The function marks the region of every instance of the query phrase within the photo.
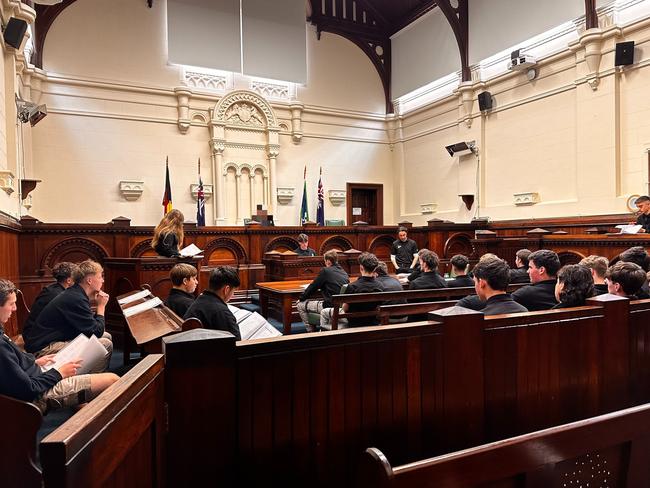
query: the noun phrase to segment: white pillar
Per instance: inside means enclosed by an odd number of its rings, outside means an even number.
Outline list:
[[[212,141],[212,151],[214,187],[215,189],[213,196],[213,203],[214,225],[223,225],[225,218],[225,207],[224,203],[225,199],[225,189],[223,171],[223,153],[225,149],[225,144],[221,142]]]
[[[279,151],[279,147],[269,147],[269,151],[268,155],[269,161],[269,190],[270,196],[268,204],[268,210],[269,214],[273,214],[276,205],[277,197],[277,184],[276,161]]]

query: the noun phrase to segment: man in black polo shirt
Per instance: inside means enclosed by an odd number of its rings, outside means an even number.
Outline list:
[[[309,324],[308,315],[310,312],[320,314],[323,308],[332,307],[331,299],[332,295],[339,294],[341,287],[345,284],[349,283],[349,278],[347,274],[338,263],[338,254],[336,250],[329,250],[324,255],[324,266],[316,277],[305,290],[300,297],[297,305],[297,309],[300,316],[305,325],[308,332],[313,332],[315,329],[314,325]],[[321,291],[323,298],[309,300],[308,298],[318,291]]]
[[[510,269],[510,283],[527,283],[531,281],[528,274],[529,264],[529,258],[531,251],[527,249],[519,249],[516,254],[515,261],[516,269]]]
[[[531,253],[529,257],[529,276],[532,284],[518,289],[512,294],[512,298],[530,311],[548,310],[552,308],[558,303],[555,296],[555,292],[556,276],[561,266],[559,259],[556,253],[552,251],[543,249]]]
[[[227,331],[234,335],[237,341],[241,340],[241,333],[235,317],[229,309],[227,303],[233,296],[236,288],[240,285],[240,280],[235,268],[228,266],[219,266],[211,271],[209,279],[208,289],[203,291],[201,294],[188,309],[183,318],[196,318],[200,320],[204,328],[210,329]]]
[[[308,239],[309,241],[307,234],[301,233],[298,237],[299,246],[292,251],[299,255],[307,257],[316,256],[315,249],[309,248],[308,243]]]
[[[636,224],[642,226],[641,232],[650,233],[650,197],[645,195],[638,197],[635,201],[635,205],[639,211],[639,214],[636,220]]]
[[[418,260],[418,248],[416,242],[407,238],[407,229],[404,227],[399,227],[398,232],[398,239],[393,242],[391,249],[391,260],[397,273],[411,273]]]
[[[365,252],[360,255],[359,260],[361,275],[355,282],[348,285],[345,294],[371,293],[385,291],[380,282],[375,278],[375,271],[379,265],[379,261],[375,255],[370,253]],[[377,317],[357,317],[359,318],[339,319],[338,326],[340,328],[371,325],[378,325]],[[351,313],[356,312],[370,311],[376,309],[381,304],[381,301],[376,302],[343,304],[342,311]],[[333,308],[324,308],[321,312],[321,329],[331,329],[331,317]]]
[[[417,278],[409,283],[409,290],[444,288],[448,286],[444,279],[438,272],[439,259],[436,253],[431,251],[420,254],[419,262],[422,272]]]
[[[591,255],[582,259],[579,264],[589,269],[590,269],[594,283],[594,294],[599,295],[608,293],[608,286],[604,279],[607,272],[609,265],[608,259],[602,256],[595,255]]]
[[[472,278],[466,274],[469,266],[469,260],[466,256],[458,254],[460,255],[455,255],[451,258],[450,263],[452,266],[452,270],[455,277],[454,279],[447,281],[447,286],[450,288],[469,287],[474,286],[474,282]]]
[[[475,288],[477,295],[485,304],[481,311],[485,315],[492,315],[523,312],[529,311],[524,306],[514,301],[510,295],[506,292],[509,281],[509,267],[506,262],[500,259],[492,259],[479,262],[473,269]]]

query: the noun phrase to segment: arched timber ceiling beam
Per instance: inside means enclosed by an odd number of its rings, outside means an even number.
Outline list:
[[[36,67],[43,68],[43,51],[46,37],[49,30],[54,21],[65,9],[77,0],[65,0],[61,3],[49,6],[37,4],[35,5],[36,19],[34,27],[35,34],[34,45],[34,50],[31,61]]]

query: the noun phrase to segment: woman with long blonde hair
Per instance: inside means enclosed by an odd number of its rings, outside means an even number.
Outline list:
[[[180,210],[174,209],[166,214],[155,229],[152,241],[152,246],[159,255],[167,257],[174,257],[180,255],[180,248],[184,239],[183,227],[184,217]]]

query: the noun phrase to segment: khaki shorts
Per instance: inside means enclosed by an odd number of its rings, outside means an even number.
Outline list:
[[[88,402],[92,399],[91,378],[90,374],[73,376],[63,379],[42,395],[39,399],[34,402],[37,407],[44,413],[48,410],[65,407],[74,406]]]

